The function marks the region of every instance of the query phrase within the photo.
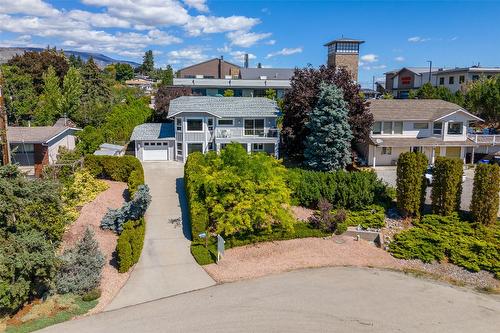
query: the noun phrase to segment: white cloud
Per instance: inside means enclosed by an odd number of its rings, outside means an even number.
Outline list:
[[[231,42],[232,45],[243,47],[250,47],[254,45],[260,41],[269,37],[273,34],[269,33],[259,33],[240,31],[236,31],[234,32],[230,32],[226,35]]]
[[[205,0],[183,0],[184,3],[190,7],[195,9],[201,12],[208,12],[209,10]]]
[[[396,61],[401,62],[405,61],[405,58],[402,56],[398,56],[393,59]]]
[[[276,42],[276,40],[272,39],[267,41],[263,44],[270,45],[274,45]]]
[[[219,17],[198,15],[189,20],[184,27],[190,36],[198,36],[202,34],[213,33],[217,33],[242,30],[242,31],[246,31],[250,29],[255,25],[261,23],[259,19],[241,16]]]
[[[52,16],[57,15],[61,12],[49,4],[41,0],[5,0],[0,6],[0,13],[7,14],[21,14],[41,16]]]
[[[430,38],[425,38],[418,36],[415,36],[408,38],[408,42],[416,43],[421,42],[425,42],[430,40]]]
[[[131,26],[129,22],[125,20],[119,18],[113,17],[107,14],[103,13],[93,13],[85,11],[79,10],[73,10],[68,13],[68,17],[77,21],[84,22],[92,26],[97,27],[109,28],[111,27],[124,28],[128,28]]]
[[[363,61],[362,62],[370,63],[377,62],[378,60],[378,56],[374,54],[367,54],[362,56],[359,58]]]
[[[300,47],[296,48],[283,48],[282,50],[270,53],[266,56],[266,60],[267,59],[277,56],[286,56],[300,53],[304,50]]]
[[[249,60],[253,60],[257,58],[254,54],[243,51],[234,51],[229,53],[232,57],[232,59],[235,63],[236,62],[244,63],[245,54],[249,54],[248,55]]]
[[[204,61],[210,58],[204,53],[204,49],[199,47],[189,47],[191,48],[186,48],[178,50],[171,51],[167,54],[168,58],[168,63],[175,64],[182,64],[186,66],[192,64]]]
[[[217,51],[220,52],[227,53],[231,52],[232,49],[226,44],[225,43],[224,47],[220,48],[217,48]]]

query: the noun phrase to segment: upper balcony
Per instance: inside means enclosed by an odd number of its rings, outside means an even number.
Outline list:
[[[215,132],[215,137],[220,139],[243,138],[278,138],[279,134],[279,130],[276,128],[254,129],[232,128],[218,128]]]
[[[468,134],[468,138],[476,143],[486,145],[500,145],[500,135],[496,134]]]

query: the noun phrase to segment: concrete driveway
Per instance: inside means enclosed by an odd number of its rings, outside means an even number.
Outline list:
[[[146,184],[150,187],[152,202],[145,216],[146,220],[146,231],[144,247],[139,261],[131,274],[130,278],[114,300],[107,306],[106,311],[112,310],[210,286],[216,283],[209,276],[195,261],[190,252],[190,231],[187,213],[187,205],[184,191],[183,174],[183,164],[172,162],[149,162],[143,164]]]
[[[481,294],[467,290],[390,271],[370,269],[338,267],[304,270],[269,276],[264,278],[220,285],[139,305],[102,313],[81,319],[64,323],[45,329],[44,332],[91,332],[95,333],[158,332],[441,332],[496,332],[500,326],[500,296]]]
[[[463,184],[461,200],[461,209],[465,211],[469,211],[472,197],[473,182],[474,176],[474,169],[468,169],[464,171],[466,178]],[[376,167],[375,170],[377,174],[380,178],[386,182],[391,186],[396,187],[396,166],[388,166],[386,167]],[[431,187],[428,187],[427,190],[426,200],[426,204],[430,205],[431,203],[430,195],[431,191]],[[498,215],[500,218],[500,204],[499,209]]]

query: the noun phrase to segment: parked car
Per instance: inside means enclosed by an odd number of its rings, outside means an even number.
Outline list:
[[[433,180],[433,166],[429,166],[425,173],[425,175],[426,181],[428,186],[432,186]],[[462,182],[465,182],[466,178],[465,174],[463,172],[462,177]]]
[[[488,155],[482,159],[478,161],[478,164],[496,164],[500,165],[500,156],[494,155]]]

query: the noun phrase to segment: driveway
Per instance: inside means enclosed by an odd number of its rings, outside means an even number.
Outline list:
[[[139,261],[134,268],[128,281],[116,297],[107,307],[105,311],[112,310],[210,286],[216,283],[209,276],[195,261],[190,252],[190,230],[187,216],[182,214],[187,214],[187,205],[184,192],[183,173],[183,165],[175,162],[150,162],[143,164],[146,184],[150,187],[152,202],[145,216],[146,220],[146,230],[144,247]]]
[[[441,332],[496,332],[500,326],[500,296],[486,295],[396,272],[371,269],[339,267],[295,271],[258,279],[220,285],[139,305],[103,313],[64,323],[42,330],[46,332],[91,332],[95,333],[158,332]]]
[[[466,178],[463,184],[461,200],[461,209],[467,211],[469,210],[472,197],[473,182],[474,176],[474,169],[468,169],[464,171]],[[380,178],[386,182],[391,186],[396,187],[396,166],[388,166],[386,167],[376,167],[375,170],[377,174]],[[426,200],[426,204],[430,205],[431,203],[430,195],[431,191],[431,187],[428,187],[427,190]],[[499,209],[498,215],[500,218],[500,204]]]

